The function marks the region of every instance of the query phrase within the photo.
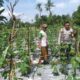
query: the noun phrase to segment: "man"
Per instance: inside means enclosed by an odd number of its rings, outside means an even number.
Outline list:
[[[70,26],[70,24],[71,23],[67,22],[64,24],[64,28],[61,28],[60,32],[59,33],[58,44],[62,45],[61,46],[61,47],[66,46],[65,48],[61,48],[61,52],[64,52],[66,54],[67,58],[68,61],[69,57],[69,53],[71,49],[72,40],[74,35],[73,34],[73,30]]]
[[[48,57],[48,43],[46,31],[47,27],[47,24],[42,24],[40,27],[41,29],[39,33],[39,39],[38,46],[41,50],[41,56],[40,54],[39,64],[41,64],[43,60],[43,63],[47,63]]]

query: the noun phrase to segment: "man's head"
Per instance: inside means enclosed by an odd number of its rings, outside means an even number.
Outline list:
[[[64,25],[65,29],[68,30],[70,29],[70,23],[69,22],[65,22]]]
[[[41,27],[42,30],[46,31],[47,27],[47,24],[42,24]]]

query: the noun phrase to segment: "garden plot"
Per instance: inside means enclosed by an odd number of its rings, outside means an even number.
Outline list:
[[[56,61],[60,59],[60,57],[54,57],[56,56],[52,57],[50,48],[48,51],[49,51],[50,58],[49,56],[50,60],[49,61],[50,63],[45,65],[43,64],[39,65],[37,64],[39,59],[40,53],[40,49],[36,49],[35,53],[31,55],[33,60],[32,70],[30,74],[25,76],[22,76],[20,71],[19,73],[19,69],[16,69],[16,76],[18,79],[19,80],[70,80],[72,79],[67,79],[68,77],[68,75],[66,75],[60,72],[60,70],[59,70],[62,65],[59,63],[60,64],[56,65],[56,68],[54,68],[55,69],[55,70],[54,71],[53,69],[52,67],[51,61]],[[71,75],[73,72],[72,65],[70,64],[69,63],[66,67],[67,70],[69,75]],[[76,77],[79,78],[80,78],[80,70],[78,69],[76,69]],[[2,72],[6,69],[3,68],[1,70],[0,68],[0,72]],[[59,73],[57,75],[54,73],[55,71],[56,70],[57,73]],[[5,79],[1,78],[1,80],[5,80]],[[15,60],[18,61],[18,59]],[[7,78],[6,80],[9,80]],[[76,79],[79,80],[80,80],[80,79]]]
[[[30,75],[28,77],[22,77],[23,78],[23,80],[68,80],[67,78],[68,78],[68,75],[66,75],[60,72],[59,68],[60,70],[61,64],[59,64],[56,67],[57,68],[58,75],[56,75],[53,73],[53,69],[52,69],[51,64],[46,64],[45,66],[43,63],[42,65],[38,65],[36,63],[34,64],[34,67]],[[38,63],[39,55],[40,55],[40,50],[37,50],[35,51],[34,55],[33,55],[34,59],[33,60],[34,63],[36,61]],[[71,64],[69,64],[66,66],[69,75],[73,73],[72,65]],[[77,78],[80,78],[80,72],[79,69],[76,70],[76,76]],[[56,59],[56,57],[53,57],[53,60],[55,60]],[[51,53],[49,48],[49,56]],[[58,60],[59,58],[57,58]],[[34,56],[35,55],[35,57]],[[37,61],[36,60],[37,60]]]
[[[56,70],[54,70],[53,70],[52,66],[51,61],[56,61],[60,59],[60,57],[56,57],[58,58],[54,57],[52,59],[52,56],[48,58],[50,58],[50,64],[46,64],[46,65],[43,64],[39,65],[37,64],[39,59],[40,53],[40,49],[36,49],[35,53],[31,55],[33,60],[32,70],[30,74],[25,76],[22,76],[20,71],[18,70],[20,69],[16,69],[16,75],[18,79],[19,80],[70,80],[72,79],[67,79],[68,77],[68,75],[66,75],[60,72],[60,67],[62,67],[61,64],[56,65],[56,68],[54,68]],[[69,63],[66,67],[67,70],[69,75],[71,75],[73,72],[72,65],[70,64]],[[79,69],[76,69],[76,77],[79,78],[80,78],[80,73]],[[2,68],[1,70],[0,68],[0,72],[3,72],[4,70],[4,68]],[[57,75],[53,72],[56,72],[54,71],[57,70],[58,75]],[[49,48],[49,55],[51,55],[51,51]],[[5,80],[5,79],[1,78],[1,80]],[[9,80],[7,78],[6,80]],[[76,79],[79,80],[80,80],[80,79]]]

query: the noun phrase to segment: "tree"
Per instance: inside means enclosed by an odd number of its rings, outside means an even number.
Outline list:
[[[77,11],[74,12],[72,16],[73,20],[74,23],[78,25],[80,25],[80,5],[77,10]]]
[[[8,39],[8,44],[10,48],[11,52],[12,51],[9,55],[10,58],[9,59],[10,64],[9,62],[10,69],[9,72],[9,80],[13,80],[14,76],[13,74],[15,74],[15,69],[14,71],[15,67],[14,69],[14,63],[13,65],[14,61],[13,59],[14,57],[12,49],[13,51],[13,44],[15,36],[17,32],[15,28],[16,28],[16,18],[14,14],[15,7],[17,4],[19,0],[14,0],[12,3],[11,0],[7,0],[8,4],[7,7],[9,11],[9,15],[12,22],[12,29]]]
[[[35,19],[35,25],[39,27],[42,23],[47,23],[47,16],[46,15],[42,15],[40,18],[38,14],[36,14]]]
[[[46,4],[45,5],[46,9],[49,13],[49,16],[52,15],[51,8],[54,7],[53,2],[52,4],[51,0],[48,0]]]
[[[4,2],[2,1],[4,0],[0,0],[0,7],[2,7]]]
[[[62,23],[63,24],[68,21],[71,22],[71,17],[68,15],[62,15],[62,18],[61,16],[62,19],[61,18]]]
[[[53,24],[62,24],[62,19],[60,15],[54,15],[52,16],[53,20],[52,19]]]
[[[36,14],[35,19],[35,25],[38,26],[40,25],[40,19],[38,14]]]
[[[3,0],[0,0],[0,23],[6,20],[6,17],[5,17],[1,15],[4,11],[6,9],[1,9],[2,6],[3,8],[3,2],[4,4]]]
[[[41,8],[41,3],[38,3],[36,8],[39,12],[40,13],[40,17],[41,17],[42,7]]]

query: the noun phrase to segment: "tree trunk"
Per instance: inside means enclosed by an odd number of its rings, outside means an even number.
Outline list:
[[[13,56],[11,52],[10,59],[10,67],[9,76],[9,80],[13,80],[13,76],[14,78],[13,74],[14,74],[13,70],[14,64],[13,66],[14,61],[13,60]],[[14,40],[14,36],[15,26],[15,21],[13,21],[13,25],[11,33],[10,38],[9,44],[11,48],[13,48],[13,44],[12,46]]]

